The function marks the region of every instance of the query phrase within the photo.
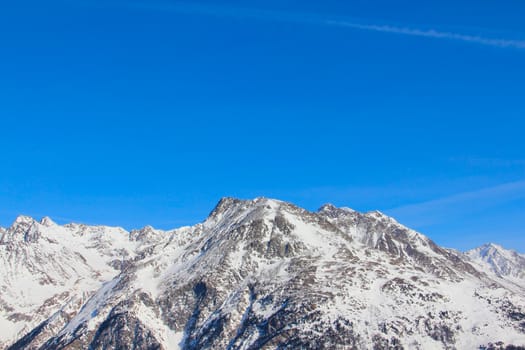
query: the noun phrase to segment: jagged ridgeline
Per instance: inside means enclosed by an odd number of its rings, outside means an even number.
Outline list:
[[[494,245],[482,247],[465,254],[440,247],[423,235],[407,228],[379,212],[361,213],[327,204],[314,213],[285,202],[261,198],[247,201],[224,197],[203,223],[168,231],[156,230],[150,227],[129,232],[119,228],[72,224],[60,226],[46,218],[39,222],[27,217],[19,217],[9,229],[0,229],[0,348],[11,349],[370,349],[525,349],[525,288],[523,256]]]

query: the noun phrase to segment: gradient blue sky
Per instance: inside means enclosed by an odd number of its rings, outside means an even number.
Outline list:
[[[3,2],[0,12],[0,165],[0,226],[8,226],[19,213],[39,217],[47,215],[62,223],[73,221],[137,228],[148,224],[164,229],[202,221],[222,195],[246,198],[265,196],[287,200],[312,210],[327,202],[363,211],[380,209],[444,245],[464,250],[491,241],[525,252],[525,26],[523,1],[445,1],[425,2],[401,1],[218,1],[208,2],[52,0]]]

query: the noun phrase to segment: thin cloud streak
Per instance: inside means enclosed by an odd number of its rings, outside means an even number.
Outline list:
[[[299,15],[281,12],[269,11],[253,9],[228,7],[201,4],[175,3],[168,4],[150,3],[138,3],[128,3],[126,5],[134,8],[164,11],[169,11],[186,14],[196,14],[244,19],[249,18],[264,20],[340,27],[375,32],[436,39],[459,41],[467,43],[477,44],[499,48],[504,48],[525,49],[525,40],[517,40],[502,38],[496,38],[453,32],[441,31],[433,29],[423,29],[380,24],[360,23],[356,19],[338,20],[331,20],[320,16],[303,14]]]
[[[473,43],[502,48],[512,48],[525,49],[525,41],[521,40],[513,40],[497,38],[491,38],[458,33],[437,31],[433,29],[425,30],[387,25],[362,24],[340,21],[327,21],[327,24],[363,30],[404,35],[441,39],[446,39]]]
[[[416,226],[420,226],[437,224],[449,220],[453,217],[465,217],[474,213],[483,211],[508,202],[525,198],[525,180],[503,184],[474,191],[460,193],[446,197],[409,205],[384,210],[387,214],[405,221],[409,224]]]

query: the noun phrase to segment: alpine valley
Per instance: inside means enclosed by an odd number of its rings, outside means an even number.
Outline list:
[[[250,200],[223,198],[205,221],[194,226],[165,231],[147,227],[129,232],[120,228],[76,224],[58,225],[48,218],[39,221],[20,215],[9,228],[0,230],[0,348],[12,350],[27,349],[135,349],[245,349],[525,349],[525,256],[490,243],[465,253],[438,246],[425,236],[406,227],[380,212],[363,213],[326,204],[314,213],[289,203],[265,198]]]

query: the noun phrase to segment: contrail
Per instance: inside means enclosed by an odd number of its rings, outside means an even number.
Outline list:
[[[502,38],[495,38],[478,35],[473,35],[455,32],[441,31],[433,29],[425,29],[397,26],[385,24],[378,24],[362,23],[356,19],[332,19],[316,15],[300,14],[253,9],[209,5],[207,4],[175,2],[173,3],[148,3],[134,2],[125,5],[134,8],[162,11],[169,11],[184,14],[194,14],[221,17],[244,19],[252,19],[293,23],[297,23],[314,25],[333,26],[367,31],[437,39],[450,40],[465,42],[500,48],[504,48],[525,49],[525,40],[517,40]]]
[[[403,35],[424,37],[440,39],[446,39],[480,44],[490,46],[504,48],[512,48],[525,49],[525,40],[513,40],[497,38],[493,38],[450,32],[446,32],[438,31],[433,29],[425,30],[387,25],[363,24],[341,21],[326,21],[326,24],[363,30],[387,33],[399,34]]]

